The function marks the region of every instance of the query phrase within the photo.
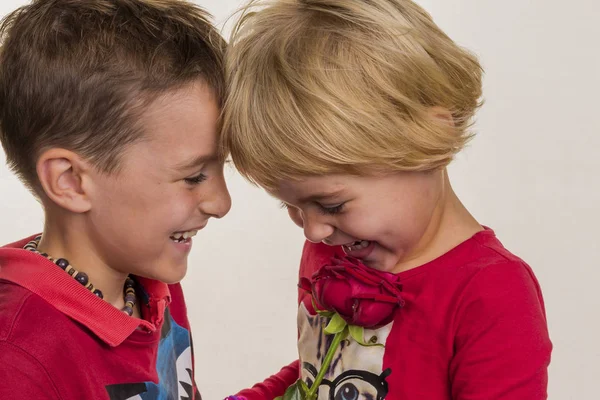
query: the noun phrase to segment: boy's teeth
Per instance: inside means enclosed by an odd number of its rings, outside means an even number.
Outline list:
[[[350,251],[354,251],[359,250],[365,248],[369,246],[370,242],[365,240],[360,240],[362,241],[356,241],[353,243],[344,247],[348,248]]]
[[[189,238],[194,237],[197,233],[199,231],[195,230],[190,230],[192,231],[180,232],[175,233],[170,237],[173,239],[177,241],[180,241],[181,239],[186,240]]]

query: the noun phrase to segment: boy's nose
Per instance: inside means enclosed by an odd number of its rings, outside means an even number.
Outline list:
[[[212,195],[200,205],[203,213],[215,218],[222,218],[230,211],[232,203],[231,197],[227,188],[224,178],[216,179],[216,181],[212,191]]]
[[[225,216],[230,211],[232,203],[231,197],[227,189],[225,189],[223,195],[222,195],[217,207],[213,215],[217,218],[221,218]]]
[[[318,243],[322,242],[332,236],[335,230],[335,228],[326,222],[321,220],[317,216],[307,217],[305,213],[303,216],[303,226],[304,234],[307,240],[314,243]]]

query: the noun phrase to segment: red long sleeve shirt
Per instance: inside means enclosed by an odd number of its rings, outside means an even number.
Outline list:
[[[548,334],[546,316],[540,287],[530,267],[503,247],[491,229],[485,229],[442,256],[422,266],[400,273],[406,306],[398,311],[393,322],[375,331],[365,330],[365,339],[375,337],[386,347],[363,347],[352,341],[338,350],[319,390],[319,400],[352,400],[356,399],[399,400],[541,400],[547,398],[547,372],[552,346]],[[322,333],[326,321],[314,312],[308,295],[300,292],[298,320],[299,338],[298,344],[300,359],[264,382],[238,394],[249,400],[270,400],[279,395],[299,377],[311,384],[332,338]],[[341,249],[319,244],[306,243],[300,269],[300,277],[310,277],[316,269],[327,263],[333,254]]]

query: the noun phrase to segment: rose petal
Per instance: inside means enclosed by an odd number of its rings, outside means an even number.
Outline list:
[[[337,312],[348,324],[370,328],[383,326],[392,321],[398,309],[405,305],[401,296],[402,286],[397,275],[375,270],[362,264],[359,260],[350,258],[342,258],[336,255],[329,264],[324,266],[314,273],[310,283],[302,280],[299,285],[303,288],[309,287],[315,301],[324,310]]]
[[[312,285],[311,281],[307,278],[305,277],[301,277],[303,278],[300,278],[298,286],[300,289],[304,290],[309,293],[312,294]]]

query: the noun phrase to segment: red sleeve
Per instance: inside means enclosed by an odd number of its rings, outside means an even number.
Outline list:
[[[540,288],[530,268],[521,262],[511,261],[498,265],[489,266],[478,273],[469,284],[464,292],[456,314],[455,339],[455,354],[450,366],[450,374],[452,389],[452,398],[456,400],[540,400],[547,399],[548,368],[552,346],[549,337],[543,301]]]
[[[246,389],[237,394],[237,396],[242,397],[248,400],[273,400],[275,397],[282,396],[287,388],[293,384],[299,377],[299,361],[297,360],[285,367],[277,374],[272,376],[263,382],[256,385],[250,389]]]
[[[56,389],[47,372],[37,360],[30,355],[19,348],[7,342],[0,341],[0,399],[25,400],[35,399],[44,400],[58,400],[60,397]]]

